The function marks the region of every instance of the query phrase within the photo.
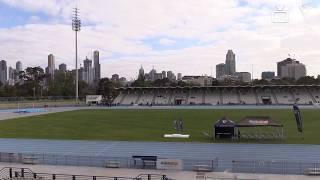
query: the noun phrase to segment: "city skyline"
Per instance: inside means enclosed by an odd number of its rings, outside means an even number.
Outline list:
[[[317,76],[320,66],[317,62],[320,57],[319,47],[320,33],[320,26],[317,22],[320,15],[319,3],[312,1],[306,5],[302,1],[292,0],[285,0],[280,3],[276,1],[254,1],[241,0],[211,1],[203,0],[195,2],[189,1],[184,2],[160,1],[148,1],[138,0],[134,3],[127,1],[96,1],[78,0],[83,26],[80,39],[79,56],[81,60],[92,53],[92,49],[99,49],[101,55],[100,60],[102,77],[108,77],[119,72],[129,80],[137,77],[136,69],[142,65],[146,68],[169,69],[175,72],[193,75],[205,74],[210,75],[213,68],[217,64],[224,61],[226,51],[231,48],[237,55],[237,70],[241,72],[246,71],[251,72],[252,64],[254,68],[253,77],[258,79],[263,71],[276,69],[276,62],[285,58],[289,54],[294,58],[302,61],[307,65],[308,75]],[[47,54],[54,54],[56,58],[56,65],[64,63],[69,67],[74,67],[73,33],[70,29],[71,10],[75,5],[74,1],[51,1],[41,2],[30,0],[0,0],[1,11],[0,16],[0,39],[3,45],[0,51],[0,58],[8,61],[7,66],[15,67],[14,62],[20,61],[31,66],[47,67],[46,60]],[[290,21],[282,24],[272,22],[273,11],[280,5],[287,7]],[[175,7],[179,7],[179,12],[174,12]],[[211,74],[216,74],[214,70]]]

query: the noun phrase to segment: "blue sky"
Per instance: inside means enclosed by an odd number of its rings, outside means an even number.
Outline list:
[[[294,54],[304,63],[308,65],[308,72],[312,75],[317,75],[320,67],[317,62],[320,56],[318,51],[320,38],[320,26],[318,20],[320,16],[319,0],[285,0],[281,1],[271,0],[201,0],[197,1],[191,0],[180,1],[164,0],[107,0],[78,0],[78,7],[80,8],[83,27],[79,37],[79,52],[82,59],[95,49],[100,50],[103,72],[103,76],[110,76],[115,73],[134,79],[141,64],[145,67],[146,71],[150,70],[153,66],[160,70],[170,70],[192,75],[211,74],[210,68],[224,61],[227,50],[232,48],[236,54],[238,71],[251,71],[247,64],[255,64],[256,77],[264,70],[275,70],[276,62],[287,57],[287,54]],[[49,52],[57,55],[56,65],[64,62],[70,67],[74,67],[74,36],[71,30],[70,19],[74,5],[74,0],[48,0],[44,1],[32,0],[0,0],[0,42],[2,46],[0,50],[0,59],[6,59],[9,65],[14,65],[15,61],[20,60],[26,65],[37,65],[46,66],[46,59]],[[281,6],[287,8],[290,21],[284,24],[276,24],[271,20],[274,9]]]

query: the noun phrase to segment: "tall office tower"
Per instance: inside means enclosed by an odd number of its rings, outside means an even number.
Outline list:
[[[277,63],[277,75],[278,77],[282,77],[283,76],[282,73],[282,67],[286,66],[288,64],[293,64],[291,63],[295,62],[299,63],[299,61],[295,61],[295,60],[291,58],[288,58],[282,61],[278,62]]]
[[[2,84],[6,84],[7,78],[7,62],[5,60],[1,60],[0,63],[0,81]]]
[[[94,64],[94,72],[95,72],[94,76],[94,80],[98,81],[99,80],[101,79],[101,66],[99,60],[100,59],[99,56],[99,50],[98,52],[97,50],[93,52]]]
[[[52,79],[54,78],[55,66],[55,58],[53,54],[49,54],[51,55],[48,55],[48,67],[46,69],[46,74],[49,74]]]
[[[144,70],[142,66],[142,64],[139,70],[139,73],[138,78],[143,77],[144,77]]]
[[[19,61],[17,61],[16,64],[16,71],[18,72],[22,71],[22,63]]]
[[[59,65],[59,69],[60,71],[64,71],[64,73],[67,69],[67,65],[63,63]]]
[[[226,64],[222,63],[218,64],[216,66],[216,78],[220,78],[224,76],[225,74],[226,76]]]
[[[84,75],[84,81],[89,84],[92,84],[94,80],[94,74],[95,76],[94,69],[92,66],[92,60],[90,60],[87,58],[83,61],[84,65],[83,63],[84,67],[83,66]]]
[[[227,54],[226,55],[226,63],[225,61],[226,67],[226,74],[229,75],[234,75],[236,71],[236,68],[235,55],[232,50],[228,50]]]

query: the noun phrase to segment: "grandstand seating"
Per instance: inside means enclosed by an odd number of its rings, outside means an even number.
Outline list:
[[[205,93],[205,104],[209,104],[214,105],[221,104],[222,102],[222,100],[220,96],[220,90],[214,89],[213,90],[207,89]]]
[[[286,88],[280,88],[278,89],[274,89],[273,92],[276,97],[276,98],[278,102],[278,104],[291,104],[295,102],[294,96],[293,95],[290,89]]]
[[[170,104],[175,105],[183,105],[187,104],[187,100],[189,95],[189,91],[187,90],[179,89],[175,89],[177,90],[173,90],[173,93],[171,99]]]
[[[155,92],[155,96],[153,104],[158,105],[168,105],[170,104],[171,92],[170,90],[159,90]]]
[[[193,105],[197,105],[204,104],[204,91],[200,89],[191,89],[190,92],[190,94],[188,98],[187,104]]]
[[[257,89],[256,90],[256,91],[258,99],[258,103],[261,104],[278,104],[277,100],[275,96],[272,92],[270,88],[259,88]]]
[[[239,104],[240,102],[238,91],[238,89],[232,88],[234,89],[224,88],[226,89],[222,89],[222,100],[223,104]]]
[[[309,88],[309,91],[314,99],[314,100],[316,103],[320,103],[320,89],[318,88]]]
[[[302,105],[307,105],[315,103],[320,103],[320,86],[237,86],[229,87],[218,86],[216,87],[181,87],[155,88],[149,89],[151,88],[119,88],[120,92],[118,96],[114,99],[113,103],[120,105],[131,105],[135,104],[144,105],[200,105],[202,104],[207,105],[224,105],[237,104],[260,105],[264,104],[281,105],[289,105],[295,103],[295,102]]]
[[[311,94],[307,93],[306,94],[307,90],[307,89],[303,87],[300,88],[292,89],[292,94],[293,92],[294,97],[300,105],[301,104],[312,104],[313,100]]]
[[[254,91],[252,90],[254,89],[248,88],[242,88],[239,90],[240,100],[240,104],[255,104],[259,103],[257,101],[257,97]]]
[[[137,98],[138,100],[139,95],[138,91],[132,91],[128,92],[128,93],[122,101],[121,104],[126,105],[131,105],[136,104]]]
[[[142,105],[149,105],[153,103],[154,96],[155,96],[153,91],[149,90],[151,91],[143,91],[141,95],[140,96],[140,97],[137,102],[137,104]]]

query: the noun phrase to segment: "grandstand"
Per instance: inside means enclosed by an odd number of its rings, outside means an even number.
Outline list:
[[[258,86],[214,86],[200,87],[196,86],[180,87],[127,87],[117,88],[119,95],[114,99],[113,104],[120,105],[132,105],[136,104],[141,105],[216,105],[246,105],[244,104],[253,105],[289,105],[295,103],[302,105],[311,105],[320,102],[320,86],[316,85],[272,85],[268,86],[260,85]]]

